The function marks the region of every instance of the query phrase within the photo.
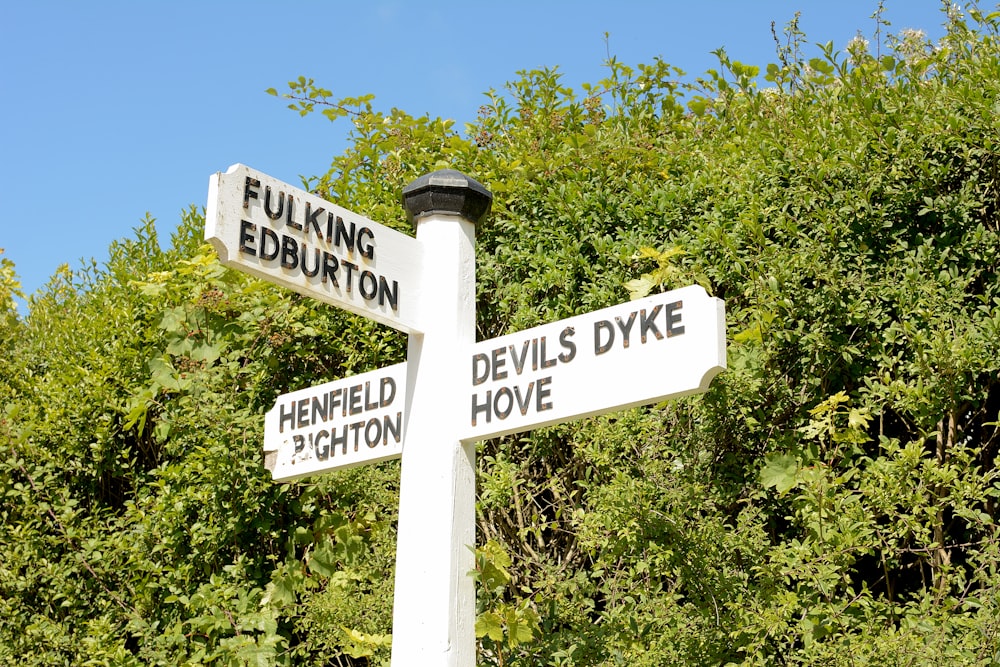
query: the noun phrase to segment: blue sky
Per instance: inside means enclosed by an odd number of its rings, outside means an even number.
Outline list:
[[[762,67],[776,60],[771,21],[780,29],[798,12],[809,43],[832,41],[839,51],[859,32],[871,40],[878,0],[685,0],[649,0],[456,2],[385,0],[287,0],[269,3],[252,0],[90,1],[9,0],[0,6],[0,174],[6,192],[0,210],[0,247],[13,260],[27,294],[41,287],[63,262],[75,268],[91,257],[102,263],[112,240],[128,237],[149,211],[164,243],[189,205],[205,206],[209,175],[239,161],[296,186],[302,175],[321,174],[345,147],[350,123],[344,118],[332,124],[319,115],[302,118],[264,91],[304,74],[341,97],[374,93],[376,107],[454,119],[460,126],[474,119],[488,89],[500,89],[521,70],[557,66],[570,87],[602,79],[608,53],[630,66],[660,58],[694,76],[717,64],[710,52],[723,46],[732,59]],[[922,28],[932,39],[941,36],[944,18],[939,0],[885,0],[890,32]]]

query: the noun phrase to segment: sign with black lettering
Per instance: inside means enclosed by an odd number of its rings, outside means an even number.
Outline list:
[[[326,471],[351,467],[401,457],[405,416],[407,363],[401,363],[389,367],[281,395],[265,418],[264,450],[274,481],[287,481]]]
[[[206,239],[211,242],[223,263],[317,299],[373,319],[405,332],[421,331],[416,305],[423,262],[422,245],[413,237],[370,220],[312,194],[279,181],[246,166],[237,164],[211,177],[206,215]]]
[[[725,322],[724,301],[709,296],[701,286],[690,286],[477,343],[469,356],[469,401],[466,407],[466,441],[479,440],[705,391],[713,378],[726,367]]]

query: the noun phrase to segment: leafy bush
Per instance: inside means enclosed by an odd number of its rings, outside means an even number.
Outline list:
[[[686,664],[994,664],[1000,657],[996,455],[1000,444],[1000,248],[997,101],[1000,97],[1000,14],[946,8],[947,35],[936,45],[911,32],[891,37],[872,54],[860,38],[839,54],[827,43],[811,58],[793,20],[759,89],[756,69],[718,52],[719,67],[692,82],[661,60],[634,68],[610,59],[607,78],[576,95],[554,70],[529,71],[490,98],[463,136],[447,121],[376,110],[371,97],[338,100],[304,76],[287,91],[296,109],[350,120],[353,144],[307,187],[386,224],[407,229],[398,192],[417,176],[446,165],[487,183],[495,196],[493,213],[478,229],[478,325],[481,339],[607,306],[648,291],[699,282],[727,302],[730,366],[702,396],[483,442],[478,465],[480,663],[501,665]],[[259,464],[263,415],[279,393],[404,360],[402,337],[364,320],[223,269],[200,242],[202,219],[192,209],[164,251],[148,223],[113,248],[108,265],[58,273],[22,319],[8,302],[17,285],[7,262],[0,273],[3,461],[0,548],[0,659],[30,664],[383,664],[387,661],[398,471],[393,462],[276,486]]]

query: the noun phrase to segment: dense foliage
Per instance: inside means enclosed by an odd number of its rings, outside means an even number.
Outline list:
[[[759,70],[718,52],[720,68],[692,81],[662,61],[632,68],[611,59],[606,79],[575,93],[551,70],[526,72],[488,100],[464,135],[443,120],[377,111],[371,98],[338,99],[305,77],[289,84],[293,108],[351,122],[353,144],[307,187],[386,224],[407,229],[398,194],[415,177],[446,165],[471,174],[494,191],[494,211],[478,231],[479,337],[490,337],[620,302],[635,294],[699,282],[728,304],[729,366],[705,395],[481,443],[479,461],[477,577],[481,665],[827,664],[986,665],[1000,661],[1000,558],[997,453],[1000,443],[1000,215],[1000,14],[947,8],[947,35],[936,45],[912,31],[871,44],[856,38],[843,54],[824,44],[813,58],[794,20],[776,37],[777,58],[758,87]],[[277,394],[404,360],[405,340],[388,329],[225,269],[200,241],[203,221],[193,208],[163,249],[150,220],[113,248],[108,264],[58,272],[20,318],[13,308],[17,280],[7,260],[0,267],[0,518],[0,662],[25,665],[386,664],[390,637],[398,463],[368,466],[292,484],[272,484],[261,464],[263,416]]]

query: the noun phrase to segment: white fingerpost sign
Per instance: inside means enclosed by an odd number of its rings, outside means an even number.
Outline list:
[[[724,303],[718,298],[709,297],[701,286],[691,286],[637,300],[478,343],[473,348],[466,367],[467,405],[464,440],[480,440],[673,398],[707,390],[712,378],[726,367]]]
[[[205,231],[225,264],[410,333],[406,363],[281,395],[265,419],[265,462],[276,482],[402,456],[393,628],[392,663],[397,666],[472,667],[475,663],[475,593],[471,576],[475,538],[475,441],[707,390],[712,378],[726,367],[725,304],[694,285],[475,343],[475,224],[488,213],[493,197],[485,187],[454,169],[425,175],[403,189],[403,199],[417,238],[390,229],[239,164],[211,179]]]
[[[238,163],[211,177],[206,215],[206,238],[213,246],[224,264],[406,332],[419,330],[415,302],[420,290],[423,258],[421,245],[412,237],[366,218],[312,194],[277,180]]]
[[[407,364],[401,363],[389,367],[281,395],[266,416],[264,442],[265,466],[271,471],[274,481],[287,481],[327,471],[398,458],[402,451]]]

